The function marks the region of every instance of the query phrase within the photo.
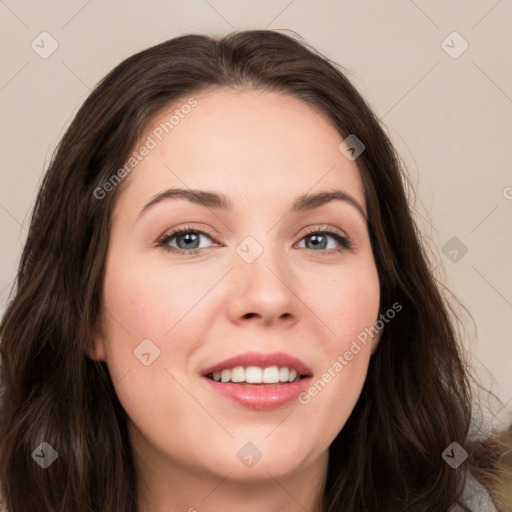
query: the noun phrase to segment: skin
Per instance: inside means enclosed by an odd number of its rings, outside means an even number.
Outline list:
[[[352,196],[367,211],[357,163],[349,160],[337,149],[343,138],[323,116],[298,98],[275,93],[218,89],[194,96],[199,104],[132,170],[114,208],[103,293],[103,316],[91,358],[106,361],[118,396],[129,417],[129,431],[139,475],[139,508],[150,511],[288,511],[317,510],[314,504],[323,491],[328,461],[328,448],[351,414],[365,381],[369,360],[380,338],[378,334],[305,406],[296,400],[276,410],[252,410],[230,402],[211,391],[198,375],[204,368],[246,351],[267,352],[285,351],[311,366],[315,381],[350,347],[353,340],[378,319],[379,282],[365,220],[355,207],[344,201],[333,201],[312,210],[290,214],[291,203],[301,194],[340,189]],[[163,200],[136,217],[155,195],[168,188],[188,188],[222,192],[233,201],[233,211],[214,210],[180,198]],[[157,244],[159,239],[174,228],[210,229],[214,235],[201,235],[199,254],[173,254]],[[307,228],[337,228],[350,237],[355,247],[347,250],[328,234],[327,245],[317,249],[305,233]],[[160,349],[160,356],[147,367],[134,356],[134,350],[147,337]],[[264,249],[260,256],[249,264],[237,254],[236,247],[249,235]],[[248,441],[256,445],[263,456],[251,469],[242,464],[236,454]],[[185,101],[160,113],[141,138],[142,142]],[[185,247],[182,236],[167,243],[174,247]]]

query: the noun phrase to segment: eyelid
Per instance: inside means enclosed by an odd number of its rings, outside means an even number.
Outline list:
[[[314,225],[306,230],[305,232],[301,234],[301,239],[306,236],[310,234],[320,232],[335,233],[345,238],[349,239],[349,236],[345,232],[338,228],[336,228],[330,225]]]

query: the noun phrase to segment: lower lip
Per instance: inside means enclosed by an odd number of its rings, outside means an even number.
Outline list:
[[[276,384],[275,386],[253,385],[247,385],[232,383],[224,383],[218,382],[206,377],[201,377],[214,392],[225,398],[250,409],[263,410],[277,409],[297,399],[299,394],[305,391],[310,386],[311,377],[307,377],[295,382],[283,384]]]

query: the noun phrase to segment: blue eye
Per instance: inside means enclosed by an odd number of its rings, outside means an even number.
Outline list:
[[[204,231],[195,228],[185,227],[176,230],[165,236],[159,243],[165,249],[171,252],[186,254],[194,254],[199,252],[203,248],[198,248],[196,244],[200,243],[201,237],[206,237],[211,239],[210,235]],[[168,244],[176,238],[178,248]]]
[[[353,246],[351,240],[347,237],[335,231],[329,230],[316,230],[305,235],[301,240],[306,240],[313,244],[313,247],[321,249],[319,252],[315,248],[315,252],[328,253],[334,250],[338,252],[343,249],[332,247],[326,247],[329,245],[328,240],[329,238],[333,239],[344,249],[350,250]],[[332,250],[325,250],[330,249]]]
[[[157,244],[167,251],[178,254],[196,254],[208,247],[199,247],[202,237],[212,239],[212,235],[206,231],[188,226],[176,230],[164,236]],[[330,254],[337,253],[352,249],[354,245],[350,238],[340,232],[329,229],[317,229],[311,230],[302,237],[299,243],[304,240],[313,244],[312,247],[303,247],[321,254]],[[338,244],[338,247],[329,247],[328,238],[336,240],[334,245]]]

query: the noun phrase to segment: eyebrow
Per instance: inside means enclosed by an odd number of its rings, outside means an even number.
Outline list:
[[[197,204],[212,209],[229,210],[233,210],[233,202],[222,193],[193,189],[167,189],[154,196],[143,208],[139,213],[137,218],[139,218],[149,209],[162,201],[177,198],[182,198],[187,200],[192,203]],[[332,190],[311,194],[303,194],[296,198],[291,207],[290,212],[295,213],[315,209],[332,201],[343,201],[353,206],[362,216],[367,223],[368,220],[363,208],[358,201],[346,192],[339,190]]]

